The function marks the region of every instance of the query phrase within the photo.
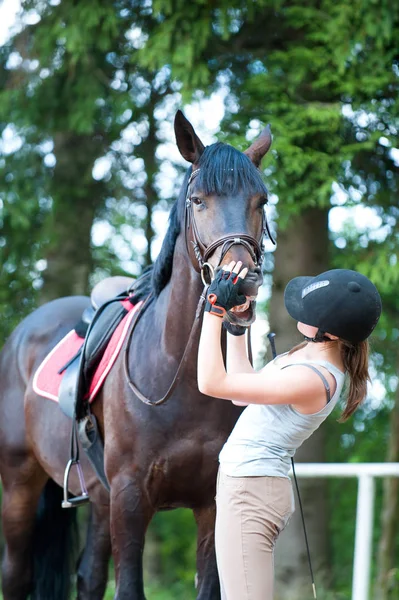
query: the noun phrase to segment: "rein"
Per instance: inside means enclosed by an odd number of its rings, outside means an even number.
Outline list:
[[[174,391],[179,381],[187,357],[192,347],[193,343],[199,324],[199,318],[202,313],[203,305],[206,299],[206,291],[209,285],[205,285],[200,297],[197,307],[194,320],[184,352],[173,380],[164,396],[160,399],[156,401],[152,401],[141,393],[132,380],[129,373],[129,354],[130,342],[136,325],[145,310],[154,299],[154,295],[150,294],[144,302],[135,319],[133,319],[132,325],[127,339],[124,357],[124,371],[127,382],[130,388],[137,397],[144,403],[148,405],[157,406],[167,401]]]
[[[258,266],[262,264],[264,253],[263,238],[266,233],[274,245],[275,243],[269,228],[265,213],[263,213],[261,237],[259,241],[249,234],[230,234],[219,238],[207,247],[202,241],[196,223],[191,198],[189,194],[191,182],[201,169],[197,169],[192,172],[188,181],[185,216],[185,241],[187,250],[189,254],[187,233],[191,229],[193,239],[191,242],[195,256],[198,262],[199,269],[204,287],[197,306],[194,320],[185,349],[172,382],[164,396],[156,401],[152,401],[139,390],[132,380],[129,371],[130,344],[135,327],[147,308],[155,298],[153,292],[147,297],[133,319],[126,343],[124,357],[124,373],[129,387],[138,398],[147,405],[156,406],[160,405],[168,400],[179,383],[187,357],[192,348],[199,324],[202,311],[206,298],[206,292],[209,285],[206,281],[204,270],[206,266],[211,271],[211,279],[213,279],[214,267],[208,262],[209,258],[218,247],[222,246],[222,251],[217,267],[219,267],[224,257],[233,245],[243,245],[248,251],[254,263]],[[249,329],[247,340],[249,356],[252,365],[252,355]],[[194,265],[195,270],[198,270]]]

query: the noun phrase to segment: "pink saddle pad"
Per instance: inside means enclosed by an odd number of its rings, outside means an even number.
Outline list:
[[[58,403],[58,398],[60,385],[65,372],[59,374],[59,370],[79,351],[85,341],[77,335],[75,330],[71,330],[49,353],[42,362],[35,373],[33,381],[33,389],[39,395],[52,400]],[[90,383],[89,390],[86,396],[91,403],[94,400],[118,356],[129,329],[130,323],[143,302],[140,302],[133,306],[128,299],[121,302],[125,309],[129,311],[124,317],[115,330],[98,365],[96,370]]]

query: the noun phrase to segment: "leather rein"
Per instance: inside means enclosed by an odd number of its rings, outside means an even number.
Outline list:
[[[143,403],[153,406],[157,406],[167,401],[173,393],[181,378],[186,360],[192,348],[197,331],[206,298],[206,292],[209,285],[206,280],[205,269],[209,269],[212,280],[214,275],[214,267],[207,261],[217,248],[222,247],[221,253],[217,267],[219,267],[225,255],[235,245],[242,245],[247,249],[255,265],[261,266],[264,255],[263,237],[267,234],[274,245],[275,243],[270,231],[265,212],[263,211],[261,236],[259,241],[250,235],[241,233],[237,234],[233,233],[219,238],[207,246],[202,242],[195,219],[192,200],[190,193],[190,184],[200,171],[199,167],[192,172],[188,181],[185,208],[185,235],[186,247],[189,253],[189,244],[188,235],[191,231],[191,238],[190,242],[198,265],[193,265],[194,269],[200,273],[204,287],[198,302],[194,319],[186,346],[172,382],[163,397],[154,401],[144,395],[133,382],[129,373],[129,352],[131,339],[136,326],[142,315],[155,298],[154,294],[150,293],[132,320],[130,331],[127,337],[124,356],[124,372],[128,385],[133,392]],[[250,352],[250,339],[248,335],[248,347]]]

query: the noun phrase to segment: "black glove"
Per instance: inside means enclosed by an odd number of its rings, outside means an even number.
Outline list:
[[[246,301],[246,296],[239,291],[243,280],[237,276],[237,274],[230,271],[220,270],[210,285],[207,292],[207,301],[205,306],[205,310],[219,317],[223,318],[227,311],[236,306],[243,305]]]

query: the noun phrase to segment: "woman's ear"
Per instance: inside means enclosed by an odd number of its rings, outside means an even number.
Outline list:
[[[324,335],[333,341],[335,341],[339,340],[339,337],[328,333],[325,333]]]

